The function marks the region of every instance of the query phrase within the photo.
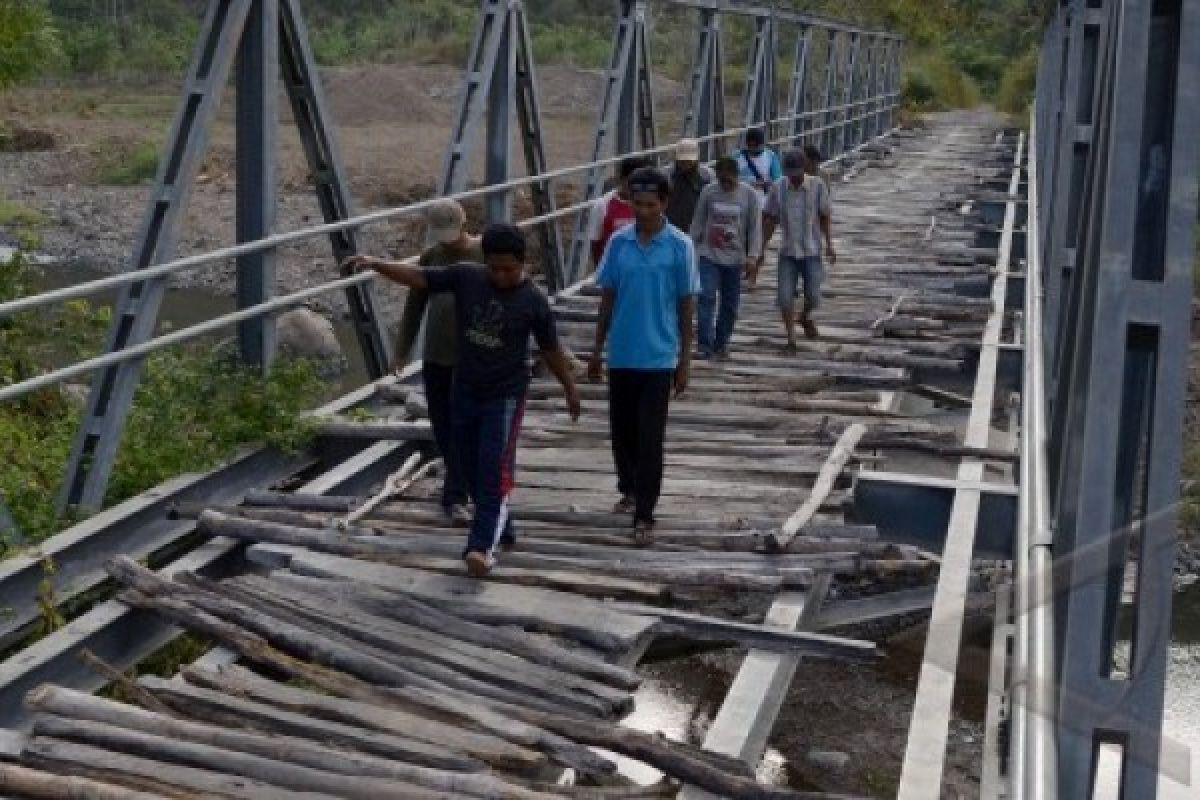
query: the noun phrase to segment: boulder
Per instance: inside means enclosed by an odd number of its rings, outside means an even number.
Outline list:
[[[286,313],[277,318],[277,339],[278,351],[281,358],[302,358],[311,360],[317,364],[322,375],[327,378],[345,373],[348,363],[331,322],[321,315],[307,308],[299,308]]]

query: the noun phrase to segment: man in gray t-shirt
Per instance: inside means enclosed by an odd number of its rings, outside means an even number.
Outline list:
[[[726,355],[739,310],[742,274],[749,274],[756,266],[762,251],[762,209],[758,193],[751,187],[739,182],[737,160],[727,156],[718,159],[715,166],[717,182],[704,188],[699,197],[690,232],[696,246],[701,283],[698,320],[698,344],[700,358]],[[717,310],[718,293],[720,297],[719,314]]]
[[[831,264],[836,263],[837,255],[833,245],[831,220],[832,208],[828,186],[821,178],[807,173],[807,158],[802,150],[790,150],[785,153],[783,167],[784,177],[770,187],[764,211],[764,241],[770,241],[778,225],[783,229],[779,256],[777,303],[783,318],[789,350],[795,350],[795,296],[798,282],[802,277],[805,302],[799,320],[808,338],[817,338],[819,333],[810,315],[820,303],[820,289],[823,278],[821,238],[825,241],[825,252]],[[757,272],[751,278],[752,286]]]

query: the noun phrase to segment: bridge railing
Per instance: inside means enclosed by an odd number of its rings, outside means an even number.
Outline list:
[[[113,324],[103,354],[0,388],[0,403],[90,373],[93,377],[86,410],[69,459],[58,507],[96,509],[101,505],[146,354],[237,325],[240,351],[245,362],[268,367],[274,350],[273,317],[283,310],[330,292],[344,292],[370,378],[381,378],[391,367],[391,344],[371,290],[372,274],[341,277],[277,297],[273,287],[274,257],[280,248],[328,236],[336,262],[358,251],[357,232],[364,227],[421,213],[434,199],[360,214],[355,210],[298,0],[210,0],[197,46],[129,266],[124,273],[0,304],[0,317],[119,289]],[[524,6],[520,0],[482,0],[477,32],[469,54],[442,179],[442,195],[461,200],[484,199],[491,219],[510,219],[514,191],[528,190],[535,213],[519,223],[540,233],[545,279],[553,291],[582,279],[583,231],[604,170],[632,153],[663,159],[672,147],[658,144],[647,48],[647,1],[620,0],[591,161],[555,170],[546,164],[540,104]],[[820,143],[832,160],[848,157],[893,128],[900,101],[901,39],[893,34],[830,19],[728,2],[661,0],[699,14],[695,56],[681,133],[707,145],[711,156],[753,128],[766,128],[774,144]],[[173,251],[224,88],[232,75],[237,91],[237,245],[176,259]],[[325,223],[271,235],[277,197],[275,170],[278,118],[274,94],[282,78],[307,157]],[[158,314],[170,275],[230,261],[237,262],[238,311],[155,337]],[[747,15],[755,19],[756,35],[739,124],[726,125],[720,23],[722,14]],[[555,208],[554,182],[586,173],[583,198],[569,207]],[[781,110],[775,68],[783,59],[785,32],[793,34],[788,107]],[[483,186],[468,188],[471,151],[482,138],[486,155]],[[566,262],[558,242],[560,220],[577,217],[574,255]],[[513,121],[525,156],[527,176],[513,177]],[[814,38],[822,38],[824,63],[816,64]]]
[[[1154,798],[1162,776],[1190,786],[1186,751],[1161,736],[1169,640],[1194,271],[1200,112],[1200,0],[1075,0],[1060,3],[1045,35],[1032,117],[1024,323],[1025,344],[1016,652],[1013,667],[1010,793],[1015,798],[1077,800],[1093,797],[1098,783],[1117,783],[1121,797]]]

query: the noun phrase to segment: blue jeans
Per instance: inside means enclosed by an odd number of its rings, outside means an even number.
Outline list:
[[[456,385],[452,405],[455,455],[468,491],[475,503],[475,513],[465,552],[480,552],[490,555],[499,543],[515,541],[515,528],[510,512],[508,499],[515,483],[515,458],[525,403],[525,393],[488,398],[476,396]]]
[[[701,257],[699,264],[701,287],[698,312],[698,342],[700,350],[705,353],[721,352],[727,349],[736,323],[740,304],[742,265],[726,266]],[[720,296],[718,310],[718,292]]]
[[[820,303],[821,289],[824,273],[821,257],[794,258],[780,255],[778,266],[777,304],[780,309],[787,310],[794,308],[797,285],[802,278],[805,303],[804,311],[814,311]]]

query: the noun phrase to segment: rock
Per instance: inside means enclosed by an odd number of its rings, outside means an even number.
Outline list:
[[[808,753],[806,757],[807,761],[813,766],[825,770],[840,771],[845,769],[850,764],[850,755],[846,753],[837,751],[821,751],[813,750]]]
[[[348,369],[348,361],[343,352],[331,322],[315,311],[305,308],[299,308],[281,315],[277,320],[277,342],[279,357],[286,359],[304,358],[313,361],[321,377],[327,380],[341,376]]]
[[[82,408],[86,405],[89,395],[90,387],[82,384],[67,383],[61,385],[59,389],[61,396],[69,403],[73,406]]]
[[[332,323],[319,314],[304,307],[287,312],[277,319],[277,340],[281,355],[294,358],[329,359],[343,357],[342,349],[336,337]]]

